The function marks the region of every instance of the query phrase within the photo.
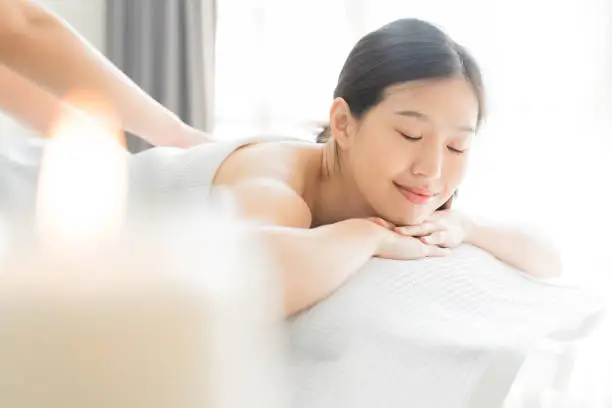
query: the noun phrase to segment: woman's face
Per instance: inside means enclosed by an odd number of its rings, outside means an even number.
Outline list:
[[[383,100],[369,111],[355,126],[355,134],[351,138],[345,155],[358,188],[368,204],[382,217],[398,225],[416,225],[422,222],[451,197],[458,187],[464,175],[469,150],[474,137],[479,108],[478,102],[472,86],[463,78],[442,79],[413,81],[389,87]]]

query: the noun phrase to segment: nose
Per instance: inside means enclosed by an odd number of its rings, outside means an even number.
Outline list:
[[[412,168],[412,172],[415,176],[419,176],[428,179],[436,179],[441,178],[444,155],[443,147],[430,144],[426,145],[424,142],[414,158]]]

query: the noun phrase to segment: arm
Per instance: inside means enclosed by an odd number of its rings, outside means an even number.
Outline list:
[[[354,273],[376,254],[379,240],[376,227],[370,221],[359,219],[352,219],[312,229],[273,227],[262,228],[262,231],[266,237],[270,249],[280,268],[284,293],[284,307],[286,315],[291,315],[314,304],[328,296],[338,288]]]
[[[551,245],[535,235],[519,229],[510,227],[488,225],[472,221],[468,221],[467,225],[466,242],[481,248],[490,253],[502,261],[523,271],[535,277],[542,278],[551,278],[558,277],[562,272],[562,264],[558,255]]]
[[[285,312],[290,315],[310,306],[326,297],[339,287],[356,271],[375,255],[386,231],[369,221],[358,219],[348,220],[316,228],[310,230],[311,215],[308,206],[290,187],[280,182],[259,179],[243,182],[232,188],[243,209],[243,217],[263,221],[264,225],[256,228],[262,234],[273,259],[277,262],[282,282]]]
[[[452,210],[437,211],[421,224],[414,226],[398,227],[394,230],[400,234],[418,237],[424,242],[433,245],[437,245],[447,248],[453,248],[465,242],[478,247],[490,253],[500,260],[535,277],[542,278],[550,278],[559,276],[562,271],[562,263],[555,250],[547,242],[531,233],[515,228],[484,223],[463,213]]]
[[[113,107],[125,129],[144,138],[154,144],[183,144],[181,140],[172,140],[185,133],[193,136],[189,128],[178,117],[151,98],[102,55],[53,14],[41,7],[26,0],[0,0],[0,62],[43,87],[57,97],[61,97],[74,90],[91,92],[104,103]],[[33,127],[40,127],[39,118],[35,118]],[[87,105],[77,107],[87,111]]]
[[[0,65],[0,107],[19,122],[40,134],[46,136],[50,136],[49,131],[53,123],[59,116],[67,111],[72,111],[72,109],[51,95],[24,78],[10,70],[6,66]]]
[[[60,119],[65,121],[78,122],[85,120],[94,120],[86,126],[95,126],[114,125],[104,121],[105,118],[87,116],[72,106],[59,100],[50,94],[16,73],[0,64],[0,107],[20,123],[44,137],[53,137],[54,126]],[[111,127],[107,129],[112,133],[119,129]]]

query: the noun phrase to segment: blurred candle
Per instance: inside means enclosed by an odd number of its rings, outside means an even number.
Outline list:
[[[123,136],[118,126],[110,126],[111,121],[99,119],[112,117],[110,110],[95,106],[95,99],[84,95],[68,98],[69,102],[77,106],[93,105],[83,109],[93,116],[80,115],[72,110],[65,110],[61,112],[51,132],[51,137],[44,151],[39,178],[37,201],[36,222],[38,233],[44,245],[58,252],[63,247],[72,251],[117,233],[121,226],[125,208],[127,188],[127,154],[123,146]]]
[[[23,408],[37,407],[54,408],[228,408],[252,406],[279,408],[286,407],[283,380],[281,299],[275,270],[258,243],[262,241],[242,223],[220,209],[177,208],[129,228],[122,224],[126,202],[126,158],[119,136],[86,119],[60,118],[44,155],[38,194],[36,235],[42,244],[13,251],[0,271],[0,407]]]

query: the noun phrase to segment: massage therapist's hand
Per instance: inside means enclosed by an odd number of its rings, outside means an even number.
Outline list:
[[[436,245],[445,248],[454,248],[465,242],[474,226],[468,217],[452,210],[436,211],[422,223],[416,226],[394,227],[394,231],[403,236],[418,238],[422,242],[431,245]]]
[[[395,226],[379,218],[370,218],[368,219],[378,226],[380,234],[380,243],[375,256],[382,258],[401,260],[414,260],[429,257],[435,257],[444,256],[448,253],[448,249],[442,248],[437,245],[433,245],[425,243],[415,237],[399,234],[393,230]]]

